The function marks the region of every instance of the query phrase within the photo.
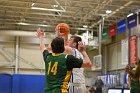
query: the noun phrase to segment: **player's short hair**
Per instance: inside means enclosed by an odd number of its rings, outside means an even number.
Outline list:
[[[53,39],[51,43],[52,51],[54,53],[63,53],[65,49],[64,46],[64,39],[59,37],[57,37]]]
[[[74,36],[69,37],[71,38],[75,38],[73,39],[73,43],[76,43],[76,49],[78,49],[78,42],[81,42],[82,41],[81,37],[73,35]]]

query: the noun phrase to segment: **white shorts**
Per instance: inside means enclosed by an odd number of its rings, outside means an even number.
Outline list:
[[[70,84],[69,87],[69,93],[86,93],[87,90],[85,84]]]

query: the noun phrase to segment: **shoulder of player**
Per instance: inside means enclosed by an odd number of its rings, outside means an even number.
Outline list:
[[[67,46],[65,46],[65,51],[64,52],[65,54],[69,54],[72,55],[73,53],[73,49],[71,47]]]
[[[46,49],[43,51],[43,54],[52,54],[52,52]]]
[[[65,46],[65,49],[69,50],[73,50],[74,49],[69,46]]]

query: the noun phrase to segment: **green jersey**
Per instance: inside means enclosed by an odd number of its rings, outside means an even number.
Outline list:
[[[82,59],[75,58],[75,57],[71,55],[59,54],[55,54],[55,55],[51,53],[48,53],[48,52],[46,49],[43,53],[44,60],[45,64],[45,68],[46,82],[46,88],[45,93],[68,93],[67,88],[68,90],[68,83],[70,79],[71,73],[73,68],[80,68],[83,62]]]
[[[130,83],[131,81],[131,93],[140,93],[140,85],[139,81],[135,80],[133,80],[130,76],[130,81],[131,79]],[[135,67],[132,71],[132,73],[136,73],[136,69]]]

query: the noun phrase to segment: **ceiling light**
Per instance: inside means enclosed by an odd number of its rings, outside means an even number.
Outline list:
[[[106,10],[106,14],[109,14],[113,12],[110,10]]]
[[[53,5],[53,7],[58,7],[58,5]]]
[[[27,23],[23,23],[21,22],[16,24],[23,25],[31,25]]]
[[[33,2],[31,6],[34,6],[36,4],[34,3]]]
[[[20,22],[21,23],[16,23],[19,25],[31,25],[44,27],[51,27],[51,25],[38,24],[33,24]]]
[[[131,13],[126,16],[129,17],[133,15],[133,13]]]
[[[50,27],[50,25],[48,25],[38,24],[38,26],[46,27]]]
[[[87,25],[83,25],[84,29],[85,28],[89,27]]]
[[[62,10],[54,9],[43,8],[35,7],[31,7],[31,9],[40,10],[44,10],[51,11],[64,12],[66,11]]]
[[[87,28],[75,28],[78,30],[87,30]]]

